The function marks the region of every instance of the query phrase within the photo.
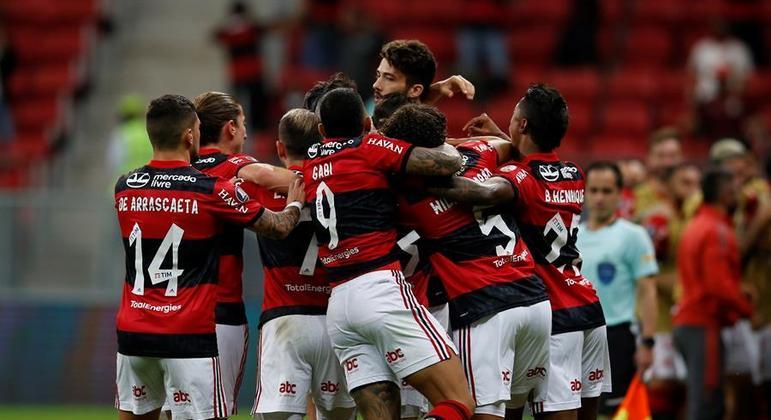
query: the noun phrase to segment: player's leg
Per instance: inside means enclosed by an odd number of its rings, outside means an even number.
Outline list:
[[[606,325],[583,331],[584,339],[582,353],[582,383],[581,392],[582,404],[578,414],[579,420],[596,420],[598,414],[599,396],[603,393],[612,392],[610,358],[609,360],[607,333]]]
[[[405,380],[401,380],[400,387],[401,409],[401,420],[415,420],[420,418],[428,412],[428,402],[424,396],[413,387]]]
[[[740,320],[736,325],[723,329],[722,335],[725,351],[726,417],[739,419],[744,418],[751,419],[756,418],[760,414],[758,405],[754,404],[755,390],[753,383],[753,372],[760,378],[760,348],[756,335],[752,333],[752,328],[748,320]]]
[[[116,388],[117,392],[116,399],[116,407],[119,411],[119,419],[157,419],[166,394],[163,378],[163,370],[156,358],[133,356],[128,356],[118,353],[116,361]]]
[[[684,357],[687,368],[687,419],[691,420],[700,419],[722,419],[724,412],[724,398],[722,386],[722,346],[719,329],[714,328],[687,326],[675,327],[674,336],[676,345]]]
[[[576,420],[577,412],[581,405],[581,391],[582,387],[581,376],[582,351],[584,339],[582,331],[576,331],[551,335],[549,343],[549,366],[546,371],[549,379],[536,386],[531,407],[536,419],[561,420]]]
[[[521,309],[517,315],[522,319],[523,326],[516,334],[516,345],[514,349],[514,363],[511,375],[511,398],[506,404],[506,419],[522,420],[525,405],[528,399],[537,388],[548,380],[548,373],[551,330],[551,305],[548,300]]]
[[[216,329],[217,341],[223,384],[226,394],[226,405],[230,411],[228,415],[233,415],[237,414],[237,398],[242,380],[248,345],[248,325],[231,325],[217,324]]]
[[[313,316],[297,315],[287,315],[267,321],[261,328],[257,353],[257,382],[255,400],[251,413],[255,418],[288,419],[295,415],[305,416],[312,377],[312,368],[306,359],[307,349],[314,342],[306,340],[308,331],[305,323]]]
[[[344,372],[334,353],[330,339],[326,329],[326,316],[317,315],[315,316],[305,316],[306,335],[308,344],[307,349],[308,353],[307,360],[310,364],[312,369],[311,390],[312,400],[314,404],[313,413],[318,420],[348,420],[356,416],[356,403],[349,393]]]
[[[167,398],[169,402],[173,418],[196,420],[218,419],[228,417],[228,410],[225,391],[221,379],[221,368],[217,357],[207,357],[203,358],[171,358],[159,359],[164,372],[164,380]]]

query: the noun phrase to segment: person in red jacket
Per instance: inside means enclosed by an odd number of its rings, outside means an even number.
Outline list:
[[[724,412],[723,377],[723,351],[720,331],[722,327],[733,325],[739,318],[749,318],[753,310],[751,302],[740,290],[741,273],[740,257],[731,217],[737,205],[739,189],[730,173],[722,170],[710,170],[704,176],[701,184],[704,203],[684,231],[678,251],[678,270],[683,289],[683,296],[673,319],[675,344],[683,355],[687,366],[687,393],[688,419],[722,419]]]

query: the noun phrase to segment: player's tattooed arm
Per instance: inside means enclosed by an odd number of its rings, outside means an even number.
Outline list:
[[[449,176],[462,169],[462,158],[459,152],[452,146],[448,144],[444,144],[438,147],[434,148],[415,147],[409,155],[405,170],[407,174],[437,176]]]
[[[493,177],[481,183],[467,178],[457,176],[453,177],[452,184],[449,188],[430,188],[429,192],[451,200],[479,205],[493,205],[513,201],[516,197],[516,192],[512,185],[506,180],[500,177]]]
[[[237,174],[238,177],[255,184],[263,186],[272,191],[276,191],[282,193],[286,193],[291,182],[298,178],[296,174],[290,170],[263,163],[254,163],[241,167]]]
[[[253,230],[258,234],[273,239],[282,239],[287,237],[299,222],[304,195],[304,185],[300,179],[296,179],[289,185],[287,197],[287,206],[282,212],[275,212],[265,209],[253,226]]]
[[[358,409],[360,413],[365,420],[376,419],[400,419],[400,390],[394,383],[390,382],[379,382],[364,386],[353,390],[351,394],[355,401]]]

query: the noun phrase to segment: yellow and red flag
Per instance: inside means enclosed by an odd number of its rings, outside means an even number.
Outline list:
[[[640,376],[638,373],[633,379],[625,396],[618,410],[612,418],[612,420],[651,420],[651,414],[647,390],[644,383],[640,380]]]

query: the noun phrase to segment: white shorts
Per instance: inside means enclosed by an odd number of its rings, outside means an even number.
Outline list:
[[[233,415],[237,414],[237,398],[242,381],[248,346],[249,333],[247,324],[234,326],[235,325],[216,324],[217,345],[221,370],[221,378],[225,392],[226,404],[229,410],[229,415]],[[174,401],[168,395],[166,401],[163,406],[162,411],[170,411]]]
[[[535,392],[532,405],[533,413],[535,414],[576,409],[581,407],[581,398],[597,398],[601,393],[612,391],[611,376],[606,327],[602,326],[591,329],[552,335],[550,341],[550,361],[547,381],[540,384]]]
[[[683,357],[677,350],[674,344],[672,333],[655,333],[655,344],[653,350],[653,362],[650,368],[644,373],[643,378],[646,381],[653,379],[658,380],[671,380],[684,381],[686,378],[686,366]]]
[[[429,405],[428,401],[421,393],[411,386],[403,379],[400,384],[401,404],[401,418],[412,418],[421,417],[429,411]],[[427,308],[429,312],[440,324],[448,332],[450,325],[449,306],[446,302],[445,304],[429,307]]]
[[[517,408],[523,406],[527,395],[540,383],[545,381],[549,359],[551,324],[551,306],[548,300],[529,306],[512,308],[485,318],[453,332],[454,341],[460,352],[460,356],[472,395],[477,405],[476,414],[486,414],[504,417],[507,403],[513,394],[517,396]]]
[[[261,328],[258,355],[257,389],[252,414],[282,412],[305,414],[307,410],[307,398],[312,395],[315,403],[320,409],[329,410],[336,408],[353,408],[355,403],[348,393],[342,370],[333,352],[326,330],[326,315],[287,315],[266,322]]]
[[[760,348],[760,361],[761,367],[760,372],[762,381],[771,381],[771,326],[767,326],[757,332],[757,335]]]
[[[399,384],[404,378],[418,371],[450,358],[455,349],[447,334],[435,318],[416,299],[409,284],[399,270],[382,270],[363,275],[333,288],[328,305],[327,328],[336,354],[344,368],[348,385],[351,390],[376,382],[389,381]]]
[[[116,406],[119,410],[131,412],[137,415],[145,414],[162,407],[168,394],[171,404],[169,408],[174,418],[194,420],[227,417],[228,409],[224,390],[221,380],[219,361],[217,357],[203,358],[164,358],[129,356],[117,353],[117,387]]]
[[[724,372],[727,374],[754,375],[756,384],[760,384],[760,345],[755,333],[753,331],[749,320],[744,319],[737,322],[734,326],[723,328],[721,332],[723,342],[725,350],[725,365]]]

